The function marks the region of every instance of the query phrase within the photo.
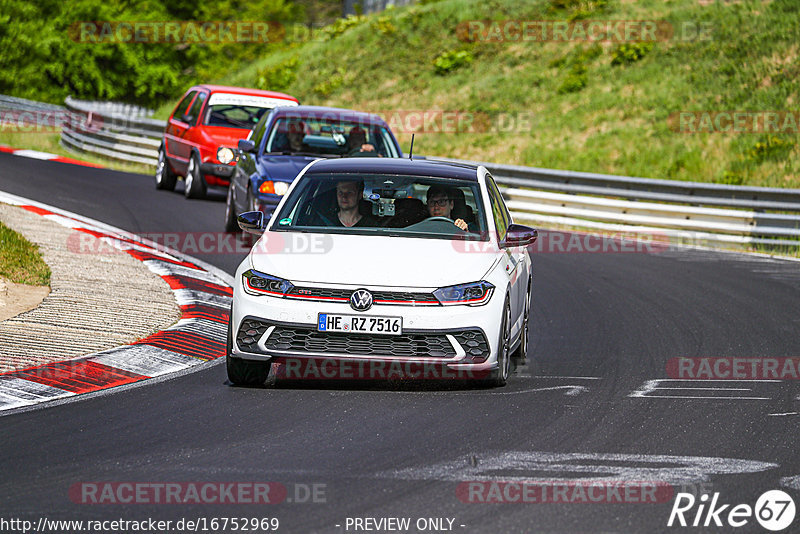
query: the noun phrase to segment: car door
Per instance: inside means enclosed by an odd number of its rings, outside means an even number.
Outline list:
[[[247,153],[241,152],[237,163],[234,176],[232,180],[234,206],[237,206],[237,214],[248,211],[252,208],[247,203],[247,189],[253,175],[256,174],[256,154],[252,153]],[[266,112],[247,137],[255,143],[256,153],[260,150],[261,141],[265,135],[269,112]]]
[[[525,302],[525,296],[527,288],[528,268],[524,260],[524,252],[519,248],[510,248],[506,247],[503,251],[506,263],[505,269],[511,286],[510,301],[513,326],[511,332],[512,340],[516,337],[522,324]],[[497,233],[498,242],[504,242],[508,228],[511,223],[511,217],[500,192],[492,176],[487,173],[486,182],[490,200],[492,213]]]
[[[184,132],[182,137],[184,146],[186,147],[186,158],[190,157],[192,153],[192,149],[201,145],[203,140],[198,125],[202,124],[201,116],[203,112],[204,105],[209,93],[199,90],[190,107],[183,117],[186,121],[188,127]]]
[[[179,172],[185,173],[190,149],[184,138],[190,126],[185,117],[197,93],[195,89],[186,94],[176,107],[171,117],[169,118],[165,132],[165,149],[167,156],[172,159],[178,168]]]

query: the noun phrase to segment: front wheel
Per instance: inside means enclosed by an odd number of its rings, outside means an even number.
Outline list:
[[[231,181],[228,190],[226,201],[226,205],[224,226],[224,230],[229,233],[237,231],[239,229],[237,221],[235,204],[233,197],[233,181]]]
[[[495,387],[502,387],[506,385],[510,372],[511,355],[509,350],[510,342],[510,332],[511,312],[509,299],[506,297],[502,321],[499,335],[498,350],[498,358],[497,356],[498,368],[492,374],[488,380],[489,385]]]
[[[186,198],[190,199],[203,198],[206,194],[206,185],[203,179],[199,163],[196,156],[192,155],[189,161],[187,172],[185,179],[185,188],[184,193]]]
[[[512,356],[519,363],[525,363],[528,347],[528,342],[530,318],[531,300],[532,297],[531,292],[531,283],[529,282],[527,290],[523,320],[522,330],[520,343],[518,347],[515,351]]]
[[[172,170],[167,160],[164,146],[163,144],[159,147],[157,165],[155,175],[155,185],[157,189],[170,191],[174,190],[177,180],[177,175]]]

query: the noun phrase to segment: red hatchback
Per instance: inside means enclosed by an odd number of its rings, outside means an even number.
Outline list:
[[[204,197],[208,187],[228,187],[235,165],[235,151],[239,139],[245,138],[264,113],[278,106],[298,106],[298,99],[283,93],[235,87],[211,85],[199,85],[190,88],[182,98],[169,118],[159,150],[155,181],[157,189],[173,190],[178,178],[185,177],[185,197],[190,198]]]

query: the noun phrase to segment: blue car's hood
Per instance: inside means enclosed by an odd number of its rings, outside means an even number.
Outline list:
[[[261,161],[264,166],[265,174],[262,178],[267,178],[272,180],[291,181],[311,162],[318,158],[303,156],[275,155],[277,156],[264,156]]]

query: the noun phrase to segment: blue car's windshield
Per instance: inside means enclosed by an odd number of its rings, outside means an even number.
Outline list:
[[[273,218],[272,231],[312,231],[316,233],[352,233],[417,237],[451,238],[459,236],[485,240],[487,233],[485,212],[478,182],[430,177],[381,174],[343,174],[305,175],[292,192],[280,211]]]
[[[265,153],[302,154],[327,157],[368,156],[373,157],[398,157],[399,154],[391,136],[385,127],[379,125],[353,122],[324,117],[304,117],[292,116],[277,119],[271,129],[265,148]]]

